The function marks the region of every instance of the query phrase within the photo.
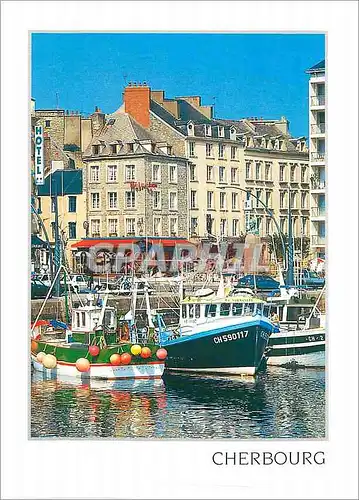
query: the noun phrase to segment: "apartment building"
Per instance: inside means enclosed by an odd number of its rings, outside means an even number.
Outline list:
[[[264,205],[270,208],[282,231],[287,232],[287,214],[289,202],[292,206],[295,236],[309,235],[309,170],[308,153],[305,137],[293,138],[289,135],[288,122],[284,117],[279,120],[266,120],[255,118],[228,120],[213,118],[213,106],[203,106],[199,96],[189,96],[166,99],[163,91],[153,91],[146,85],[130,84],[124,91],[124,109],[148,130],[163,138],[172,145],[174,154],[187,157],[189,161],[189,236],[201,238],[211,236],[237,237],[250,231],[264,236],[277,231]],[[254,196],[249,195],[243,191],[250,191]]]
[[[87,208],[88,236],[94,238],[102,238],[130,236],[141,236],[188,237],[188,188],[187,159],[173,154],[171,145],[164,141],[159,141],[129,114],[120,109],[105,118],[103,126],[93,138],[83,155],[85,166],[84,173],[87,195]]]
[[[325,80],[325,61],[323,60],[306,71],[310,75],[309,82],[309,124],[310,172],[310,227],[311,247],[316,257],[325,258],[326,230],[326,196],[325,192],[326,182],[326,113],[325,109],[326,103]]]

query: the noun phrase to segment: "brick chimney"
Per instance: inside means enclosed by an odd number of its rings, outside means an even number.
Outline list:
[[[140,124],[144,127],[148,128],[150,124],[150,87],[145,84],[128,83],[130,84],[125,88],[124,95],[125,112],[129,114]]]
[[[92,128],[93,134],[94,136],[98,135],[101,131],[105,123],[105,114],[101,111],[99,107],[95,106],[95,111],[94,113],[90,115],[90,117],[92,124]]]

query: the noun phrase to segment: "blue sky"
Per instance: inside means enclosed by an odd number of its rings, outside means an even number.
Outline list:
[[[32,95],[36,100],[36,109],[55,108],[58,100],[59,108],[91,113],[97,105],[106,113],[113,112],[122,103],[122,93],[126,81],[147,82],[153,90],[165,90],[166,97],[189,95],[202,95],[202,104],[212,104],[215,96],[215,117],[234,119],[253,116],[278,119],[285,115],[290,122],[290,132],[295,136],[308,135],[308,76],[304,71],[325,58],[325,36],[318,34],[170,34],[63,33],[33,33],[32,38]]]

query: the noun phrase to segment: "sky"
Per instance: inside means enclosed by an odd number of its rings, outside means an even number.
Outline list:
[[[215,118],[238,119],[248,117],[261,117],[267,119],[280,119],[283,115],[290,121],[290,133],[294,136],[308,136],[308,76],[304,71],[325,58],[325,36],[321,34],[259,34],[123,33],[32,33],[32,46],[31,94],[36,101],[36,110],[57,108],[91,114],[97,105],[106,114],[116,110],[122,102],[123,89],[128,82],[146,82],[154,90],[164,90],[167,98],[189,95],[201,95],[203,105],[215,104]]]

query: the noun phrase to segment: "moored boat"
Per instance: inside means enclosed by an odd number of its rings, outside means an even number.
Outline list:
[[[118,329],[117,322],[116,308],[107,306],[107,295],[99,302],[95,300],[94,296],[90,294],[88,304],[73,309],[72,316],[72,329],[66,328],[54,330],[50,333],[37,335],[31,339],[31,358],[34,369],[49,377],[61,375],[85,378],[110,379],[138,379],[161,378],[165,366],[164,362],[167,352],[154,342],[149,329],[144,332],[137,332],[135,325],[130,321],[122,321],[122,325]]]
[[[180,320],[179,327],[171,331],[165,327],[161,316],[157,314],[157,325],[160,344],[167,350],[166,369],[178,371],[238,375],[255,375],[261,364],[270,336],[276,328],[264,313],[263,307],[265,303],[258,298],[246,295],[232,297],[204,296],[187,297],[181,301]]]

